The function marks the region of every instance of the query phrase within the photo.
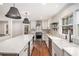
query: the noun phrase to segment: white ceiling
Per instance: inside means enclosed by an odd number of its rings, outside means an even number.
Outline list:
[[[66,3],[50,3],[43,5],[45,4],[37,3],[17,3],[16,2],[15,7],[17,7],[23,19],[25,17],[25,13],[26,11],[28,13],[28,17],[30,20],[34,20],[47,19],[53,16],[60,11],[63,7],[67,5]],[[11,6],[13,6],[13,4],[11,3],[7,4],[9,3],[6,3],[1,6],[3,8],[0,9],[3,14],[5,15],[7,13]]]

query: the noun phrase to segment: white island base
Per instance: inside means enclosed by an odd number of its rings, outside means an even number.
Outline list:
[[[23,55],[27,55],[27,51],[26,51],[28,47],[28,43],[31,39],[32,40],[33,35],[31,34],[27,34],[29,35],[23,35],[12,38],[6,40],[0,43],[0,55],[5,56],[16,56]]]

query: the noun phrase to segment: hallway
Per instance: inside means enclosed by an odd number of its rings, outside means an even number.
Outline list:
[[[35,41],[33,47],[32,52],[32,56],[50,56],[49,50],[47,46],[45,41]]]

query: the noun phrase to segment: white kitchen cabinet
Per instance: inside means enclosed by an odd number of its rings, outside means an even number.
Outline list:
[[[77,27],[76,31],[77,29],[77,34],[79,37],[79,10],[75,12],[76,14],[76,26],[77,24],[76,28]]]
[[[0,43],[0,48],[1,46],[0,51],[0,55],[13,56],[25,55],[25,53],[27,53],[28,49],[27,51],[28,46],[28,42],[32,40],[33,36],[32,34],[27,34],[29,35],[23,35],[12,38],[9,39]],[[28,54],[26,54],[26,55],[27,55]]]
[[[76,10],[75,13],[76,20],[76,24],[79,24],[79,10]]]
[[[63,54],[62,49],[60,49],[53,41],[53,43],[52,46],[53,44],[54,56],[62,56]]]
[[[76,9],[74,12],[73,17],[74,15],[73,26],[73,31],[75,32],[73,32],[75,36],[75,37],[79,36],[79,9]]]
[[[49,39],[50,38],[52,41],[52,52],[53,56],[62,56],[63,54],[62,46],[60,46],[60,41],[59,43],[60,39],[59,38],[51,36],[52,35],[47,35]],[[55,40],[57,41],[54,41]],[[59,44],[59,45],[58,46],[58,44]]]
[[[31,21],[31,30],[35,30],[36,28],[36,21]]]
[[[79,34],[79,9],[77,9],[74,13],[74,27],[73,25],[74,30],[73,28],[74,32],[73,31],[74,34],[74,39],[73,41],[75,44],[79,44],[79,38],[78,40]]]
[[[62,39],[58,37],[47,34],[47,35],[51,40],[52,38],[53,51],[54,49],[54,55],[59,56],[65,56],[63,55],[68,56],[79,56],[79,45],[73,44],[75,43],[70,43],[70,42],[64,39]]]
[[[69,14],[71,15],[67,15],[66,17],[62,18],[62,33],[64,34],[68,34],[69,27],[71,29],[72,35],[73,33],[73,14]]]
[[[72,25],[73,23],[73,15],[72,13],[69,17],[68,22],[69,25]]]
[[[48,29],[48,21],[47,20],[43,20],[42,23],[42,29]]]
[[[65,51],[63,51],[64,56],[70,56],[70,54]]]

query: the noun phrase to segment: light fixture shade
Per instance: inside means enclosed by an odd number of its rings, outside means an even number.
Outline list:
[[[24,23],[25,24],[29,24],[30,23],[28,18],[24,18],[23,24]]]
[[[21,19],[20,13],[19,13],[18,9],[14,7],[10,7],[10,9],[6,15],[5,16],[10,18],[17,19]]]

